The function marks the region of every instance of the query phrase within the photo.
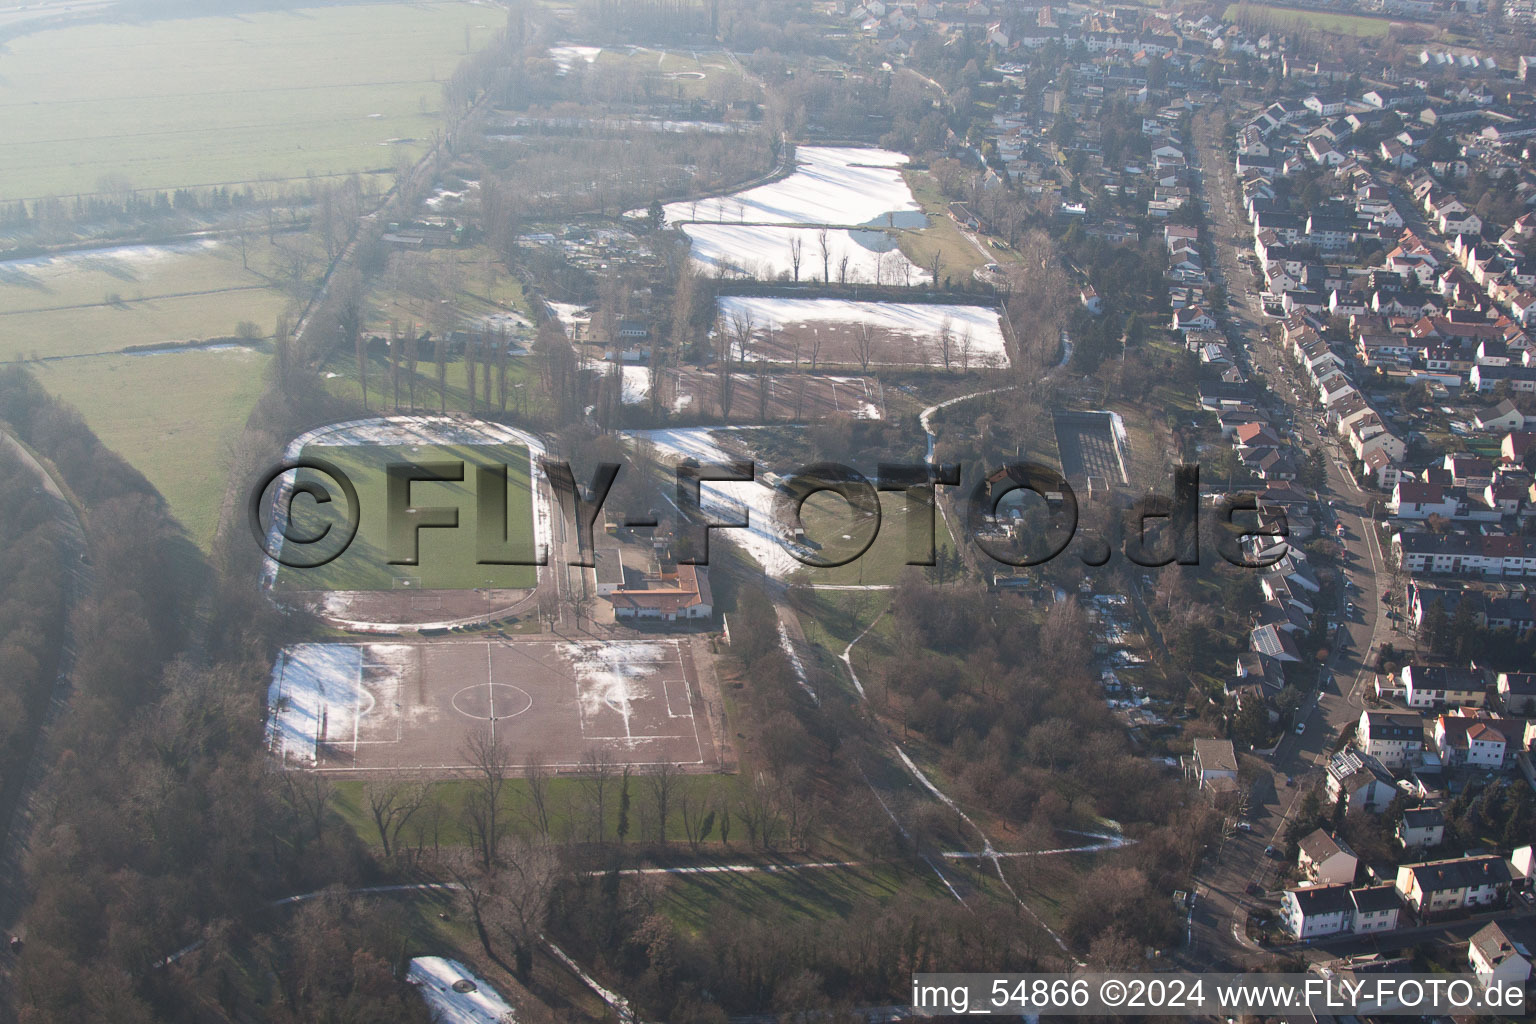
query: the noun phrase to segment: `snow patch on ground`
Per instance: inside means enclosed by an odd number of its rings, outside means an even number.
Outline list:
[[[434,189],[433,193],[424,200],[424,204],[430,208],[436,210],[448,207],[461,205],[468,193],[479,188],[479,182],[474,180],[466,180],[464,189],[459,191],[449,190],[441,187]]]
[[[702,482],[700,492],[700,504],[714,521],[739,522],[746,519],[747,528],[711,530],[711,544],[723,540],[738,546],[775,579],[787,579],[802,565],[790,552],[776,524],[773,509],[776,491],[768,484],[759,479],[748,482]],[[629,434],[630,439],[652,445],[659,462],[670,468],[690,456],[702,463],[722,463],[744,458],[730,453],[716,440],[720,433],[702,427],[670,430],[636,431]]]
[[[322,739],[346,740],[355,736],[359,721],[373,706],[373,696],[360,684],[363,667],[386,667],[399,675],[411,653],[410,645],[394,644],[365,645],[309,643],[289,646],[279,653],[269,684],[267,734],[269,748],[284,762],[314,763]]]
[[[651,694],[637,683],[658,673],[671,650],[665,644],[572,644],[560,646],[560,652],[569,663],[578,683],[578,695],[583,719],[590,719],[609,709],[619,714],[624,722],[627,737],[634,702]]]
[[[0,284],[23,283],[29,278],[92,270],[123,270],[147,265],[218,248],[221,243],[213,239],[200,239],[191,241],[160,245],[130,245],[80,250],[0,261]]]
[[[432,1012],[434,1020],[444,1024],[500,1024],[514,1019],[512,1007],[503,1000],[493,987],[458,961],[439,957],[415,957],[410,964],[406,980],[416,986]],[[467,982],[474,986],[474,991],[460,992],[455,990],[455,984]]]
[[[621,367],[622,377],[622,403],[626,405],[641,405],[649,401],[651,392],[651,377],[649,367],[636,365],[625,365]]]
[[[780,647],[787,657],[795,674],[798,683],[801,687],[812,699],[816,705],[820,705],[819,695],[815,691],[811,685],[804,664],[795,648],[782,618],[777,621],[777,629]]]
[[[563,76],[570,72],[578,60],[583,61],[588,64],[593,64],[601,52],[601,47],[578,45],[560,45],[550,47],[547,52],[549,57],[555,62],[558,75]]]

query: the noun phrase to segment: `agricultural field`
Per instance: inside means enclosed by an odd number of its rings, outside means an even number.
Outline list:
[[[309,284],[320,263],[304,250],[306,238],[278,235],[274,244],[260,234],[240,243],[206,240],[168,245],[131,245],[0,261],[0,333],[5,339],[0,358],[28,360],[43,386],[80,409],[92,429],[158,488],[193,540],[205,549],[213,538],[230,458],[230,450],[261,390],[268,349],[264,340],[290,299],[278,282],[286,277]],[[239,344],[181,349],[187,341],[241,337]]]
[[[1235,21],[1240,10],[1261,18],[1278,27],[1310,28],[1322,31],[1357,36],[1385,36],[1393,23],[1390,19],[1249,3],[1232,3],[1226,9],[1222,18],[1227,21]]]
[[[187,341],[237,336],[241,322],[255,324],[258,336],[266,337],[289,300],[275,282],[291,273],[290,254],[306,245],[302,236],[278,236],[274,245],[263,236],[248,240],[243,253],[238,243],[203,241],[165,245],[132,245],[0,261],[0,331],[15,350],[0,352],[0,358],[40,359],[116,352],[135,347],[179,344]],[[318,268],[318,260],[305,253],[301,258]]]
[[[231,463],[231,451],[263,386],[263,374],[269,358],[263,349],[242,344],[213,348],[151,354],[116,354],[46,361],[29,367],[46,389],[79,409],[89,426],[159,490],[193,542],[206,551],[213,540]]]
[[[23,36],[8,43],[0,106],[5,111],[6,144],[0,152],[0,200],[96,192],[104,188],[168,189],[196,185],[260,183],[357,172],[392,173],[397,164],[423,154],[436,126],[444,82],[467,52],[485,45],[505,19],[500,8],[454,0],[430,0],[421,3],[361,4],[145,23],[80,25]]]

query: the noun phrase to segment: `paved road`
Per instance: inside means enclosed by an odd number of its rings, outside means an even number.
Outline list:
[[[52,762],[51,735],[67,705],[72,691],[73,639],[66,635],[44,717],[35,734],[16,806],[0,837],[0,916],[0,936],[17,934],[28,890],[19,883],[33,829],[35,802]],[[94,583],[92,569],[82,558],[87,549],[84,529],[75,509],[45,467],[35,459],[29,451],[8,434],[0,433],[0,442],[16,454],[53,501],[55,511],[64,527],[61,539],[61,571],[65,584],[65,619]],[[12,1021],[11,975],[16,963],[7,943],[0,943],[0,1021]]]
[[[1196,119],[1195,134],[1215,263],[1211,268],[1213,283],[1226,285],[1230,306],[1221,319],[1235,353],[1251,375],[1256,366],[1264,366],[1276,413],[1292,417],[1301,449],[1327,452],[1327,483],[1318,496],[1325,504],[1321,531],[1332,534],[1335,519],[1345,525],[1344,558],[1338,565],[1354,587],[1332,612],[1339,623],[1324,669],[1293,665],[1288,678],[1305,686],[1320,675],[1324,686],[1303,704],[1300,720],[1306,726],[1301,736],[1287,731],[1255,783],[1245,815],[1253,831],[1230,829],[1197,872],[1196,903],[1190,922],[1190,946],[1182,955],[1193,964],[1243,967],[1267,957],[1243,932],[1249,910],[1259,904],[1246,891],[1250,883],[1268,888],[1277,882],[1281,864],[1264,856],[1266,845],[1283,846],[1283,833],[1309,787],[1320,782],[1327,753],[1344,729],[1359,718],[1373,677],[1374,648],[1389,638],[1389,626],[1380,612],[1380,591],[1388,582],[1376,524],[1366,514],[1371,499],[1347,471],[1347,452],[1317,427],[1319,407],[1290,368],[1290,359],[1263,337],[1270,320],[1264,316],[1250,269],[1238,260],[1252,234],[1235,199],[1233,173],[1222,142],[1228,119]],[[1351,615],[1343,610],[1345,600],[1357,606]]]

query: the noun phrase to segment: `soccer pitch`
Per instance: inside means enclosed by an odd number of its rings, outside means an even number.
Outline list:
[[[274,586],[281,591],[320,591],[524,589],[535,587],[538,573],[533,565],[477,565],[478,467],[506,465],[506,535],[509,549],[530,560],[535,550],[531,472],[528,448],[514,444],[474,445],[357,445],[310,445],[303,449],[302,458],[322,460],[346,475],[355,488],[360,506],[357,535],[345,551],[333,560],[315,568],[280,566]],[[462,467],[462,480],[418,480],[410,485],[409,505],[419,509],[456,509],[458,527],[416,529],[418,564],[391,564],[387,466],[393,463]],[[283,562],[302,563],[314,554],[292,538],[316,536],[327,524],[340,531],[347,504],[336,483],[307,468],[295,473],[297,483],[316,482],[331,495],[331,502],[322,505],[302,493],[294,494]],[[435,516],[424,513],[396,513],[401,522],[413,526]]]

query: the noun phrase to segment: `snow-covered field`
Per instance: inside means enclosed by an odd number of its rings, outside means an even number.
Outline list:
[[[847,258],[846,282],[910,285],[929,282],[931,274],[913,264],[894,244],[890,236],[878,231],[833,229],[827,230],[828,258],[824,267],[820,251],[820,228],[811,227],[718,223],[689,223],[682,228],[692,241],[691,253],[695,262],[712,274],[723,268],[725,273],[767,279],[793,273],[791,242],[798,240],[801,247],[800,280],[844,280],[841,263]]]
[[[951,361],[961,362],[960,349],[968,339],[970,367],[1008,367],[1009,360],[997,309],[972,305],[872,302],[837,299],[768,298],[725,296],[719,300],[719,311],[729,324],[750,316],[756,333],[819,332],[824,348],[823,357],[846,362],[846,355],[835,350],[849,341],[862,323],[871,325],[879,334],[872,364],[909,363],[919,356],[932,365],[942,365],[941,330],[947,321],[951,332]]]
[[[927,282],[928,274],[910,263],[895,247],[890,236],[875,230],[847,230],[865,225],[872,229],[922,227],[927,221],[899,170],[907,158],[901,154],[874,148],[804,147],[796,151],[797,169],[783,179],[730,195],[670,204],[664,208],[668,223],[681,224],[693,243],[693,258],[703,268],[765,278],[792,272],[791,242],[801,246],[801,279],[842,280],[842,260],[847,259],[846,280],[895,284]],[[828,231],[828,259],[822,259],[819,234],[822,227],[836,228]]]
[[[437,957],[418,957],[411,959],[406,980],[416,986],[439,1024],[502,1024],[513,1019],[513,1008],[503,1000],[493,987],[456,960]],[[469,991],[456,991],[456,983],[460,988],[472,986]]]
[[[702,482],[700,493],[701,506],[716,520],[738,522],[746,518],[747,528],[711,530],[711,544],[722,540],[737,545],[770,575],[778,579],[786,579],[803,565],[790,552],[774,518],[775,489],[760,478],[749,482]],[[658,461],[670,469],[687,456],[703,463],[722,463],[744,458],[742,454],[731,454],[717,439],[717,435],[730,433],[701,428],[637,431],[627,434],[632,439],[650,444]]]
[[[267,733],[269,749],[284,762],[314,763],[320,740],[339,742],[355,738],[360,719],[372,709],[374,698],[361,683],[364,667],[387,667],[398,671],[411,652],[410,644],[369,644],[307,643],[288,646],[279,654],[269,683]]]
[[[877,149],[856,148],[802,147],[796,151],[797,169],[783,179],[729,196],[669,204],[664,208],[668,222],[691,221],[815,225],[885,225],[887,214],[922,214],[898,168],[908,160],[903,154]],[[911,221],[911,217],[897,217],[895,227]]]

